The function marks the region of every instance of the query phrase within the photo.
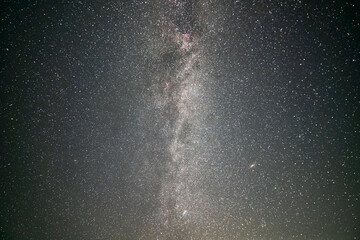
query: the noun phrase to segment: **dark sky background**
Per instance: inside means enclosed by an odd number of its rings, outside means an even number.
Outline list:
[[[0,239],[257,239],[360,239],[360,22],[359,3],[344,1],[283,1],[216,0],[208,1],[172,0],[124,1],[57,1],[51,4],[44,1],[5,1],[1,3],[0,48],[1,129],[0,164]]]

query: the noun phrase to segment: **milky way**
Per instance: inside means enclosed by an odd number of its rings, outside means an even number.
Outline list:
[[[209,98],[209,92],[205,90],[206,82],[210,80],[204,71],[204,56],[201,41],[201,35],[198,31],[200,22],[195,20],[195,16],[200,14],[189,10],[190,8],[201,12],[200,3],[196,5],[189,1],[170,1],[168,14],[163,21],[167,21],[162,30],[162,38],[167,38],[169,43],[158,51],[155,48],[153,54],[161,55],[162,59],[167,65],[155,78],[159,79],[151,86],[150,99],[152,103],[148,107],[160,110],[152,118],[156,119],[155,123],[166,135],[163,148],[165,155],[163,170],[159,177],[161,182],[158,199],[160,204],[157,220],[160,224],[156,232],[157,237],[164,238],[174,238],[179,231],[190,235],[191,225],[207,219],[211,206],[200,184],[201,176],[205,172],[207,157],[201,152],[209,150],[205,139],[202,135],[206,134],[203,119],[208,115],[209,105],[204,99]]]
[[[1,6],[0,45],[1,132],[0,161],[0,239],[121,239],[186,240],[289,239],[358,239],[360,235],[360,121],[360,70],[359,7],[350,1],[290,1],[210,0],[130,0],[126,1],[60,1],[49,3],[41,1],[11,1]]]

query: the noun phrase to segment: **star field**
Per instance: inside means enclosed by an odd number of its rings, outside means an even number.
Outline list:
[[[173,0],[131,1],[64,1],[50,4],[40,1],[7,2],[1,7],[0,44],[1,107],[0,188],[0,239],[256,239],[359,239],[360,233],[360,120],[360,73],[359,4],[348,1],[331,1],[318,3],[238,0],[210,1]]]

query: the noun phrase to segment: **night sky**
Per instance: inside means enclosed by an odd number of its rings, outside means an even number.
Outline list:
[[[208,240],[267,239],[360,239],[360,10],[359,3],[343,0],[333,1],[165,0],[85,1],[6,1],[1,3],[0,48],[1,129],[0,162],[0,239],[8,240],[77,239],[133,240],[200,239]]]

